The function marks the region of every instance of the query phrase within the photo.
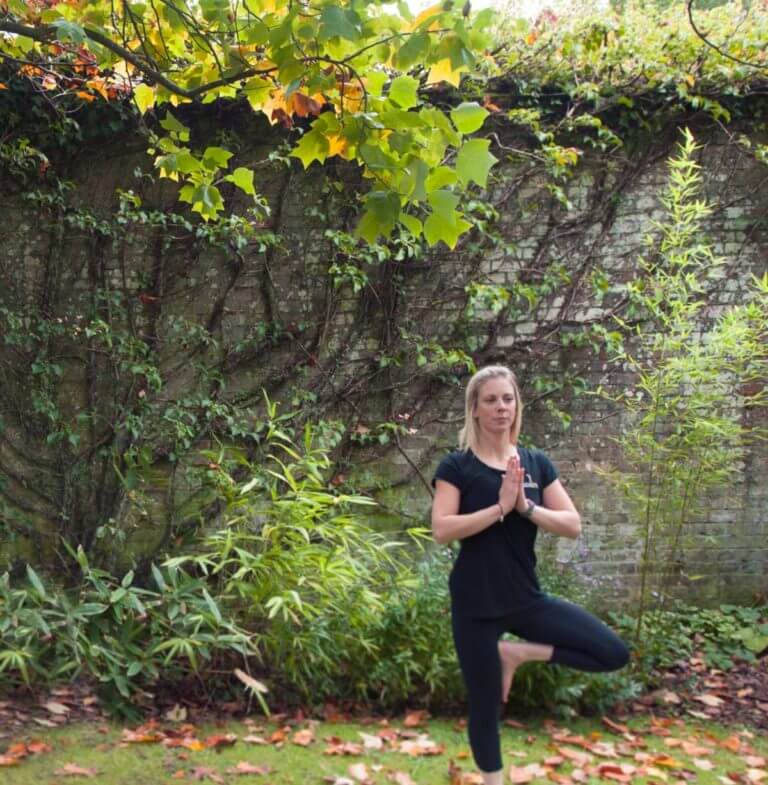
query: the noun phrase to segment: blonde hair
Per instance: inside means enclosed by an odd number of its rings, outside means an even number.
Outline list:
[[[523,406],[516,378],[514,374],[508,367],[500,365],[493,365],[481,369],[472,376],[467,386],[465,396],[465,423],[459,434],[459,445],[461,449],[469,449],[476,451],[479,445],[479,434],[474,413],[482,385],[494,378],[506,378],[514,389],[515,401],[515,416],[510,431],[510,443],[517,443],[521,427]]]

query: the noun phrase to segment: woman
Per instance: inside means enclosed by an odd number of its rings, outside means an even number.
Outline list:
[[[628,650],[620,638],[600,621],[579,607],[548,596],[540,590],[535,571],[534,543],[539,528],[564,537],[577,538],[581,530],[580,517],[553,464],[543,453],[517,446],[523,409],[514,373],[505,366],[489,366],[475,373],[466,389],[465,425],[460,434],[460,449],[444,458],[435,472],[432,529],[435,540],[442,544],[460,539],[461,548],[449,579],[454,640],[469,699],[469,739],[475,761],[482,773],[485,785],[501,785],[502,779],[498,718],[500,701],[506,701],[517,666],[528,661],[552,662],[586,671],[609,671],[623,667],[628,661]],[[506,631],[524,639],[518,642],[499,641]]]

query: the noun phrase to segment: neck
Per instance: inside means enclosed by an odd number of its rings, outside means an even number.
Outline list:
[[[504,433],[494,434],[490,434],[482,433],[480,437],[478,445],[478,452],[482,455],[488,456],[500,461],[506,461],[509,457],[515,451],[516,445],[509,440],[509,435]]]

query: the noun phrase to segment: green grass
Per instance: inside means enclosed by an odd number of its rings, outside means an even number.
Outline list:
[[[448,760],[453,758],[467,771],[474,770],[465,733],[454,720],[436,719],[428,721],[423,729],[433,741],[445,745],[445,752],[438,756],[414,758],[399,752],[365,751],[362,756],[340,757],[323,755],[325,737],[338,736],[344,740],[361,742],[359,731],[375,735],[380,725],[319,723],[314,730],[316,742],[305,748],[287,742],[282,748],[245,744],[241,739],[252,733],[267,737],[277,726],[267,723],[258,732],[239,721],[198,727],[196,738],[204,739],[214,734],[234,733],[239,737],[237,743],[218,752],[210,749],[196,751],[163,748],[160,744],[123,744],[121,726],[84,724],[37,733],[33,730],[9,741],[45,740],[54,750],[26,758],[18,766],[0,768],[0,781],[5,785],[49,785],[89,781],[113,785],[154,785],[196,781],[192,771],[200,766],[213,770],[227,783],[248,782],[288,785],[323,782],[324,778],[348,777],[349,764],[365,762],[376,785],[385,785],[394,771],[406,771],[418,785],[448,785]],[[650,719],[640,718],[628,724],[648,744],[644,752],[670,755],[687,770],[697,773],[695,778],[686,777],[697,785],[722,785],[718,778],[728,772],[746,772],[743,756],[717,745],[714,740],[736,735],[739,730],[693,720],[680,727],[670,726],[671,737],[711,746],[715,751],[706,757],[716,766],[710,771],[700,771],[680,749],[667,747],[663,738],[649,733]],[[539,761],[556,754],[555,745],[540,720],[521,729],[503,727],[502,740],[505,767]],[[555,721],[559,727],[595,740],[614,742],[621,741],[597,720]],[[269,775],[233,775],[225,771],[242,761],[273,768]],[[92,780],[55,774],[69,763],[98,771]],[[761,739],[754,730],[754,738],[739,737],[752,746],[755,755],[768,756],[768,739]],[[680,769],[668,768],[668,785],[680,780]],[[635,762],[629,756],[617,760],[597,757],[595,762]],[[568,774],[572,767],[567,763],[557,768],[558,773]],[[632,783],[647,783],[648,777],[633,777]],[[392,727],[402,728],[401,717],[391,722]],[[175,772],[184,772],[184,778],[173,778]],[[594,783],[613,783],[595,778]]]

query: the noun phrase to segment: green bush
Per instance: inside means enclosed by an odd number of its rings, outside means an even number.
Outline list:
[[[142,588],[134,584],[134,574],[130,571],[120,580],[90,567],[81,550],[77,555],[82,571],[82,583],[75,591],[46,586],[31,568],[27,568],[27,581],[19,587],[12,587],[8,573],[0,577],[0,670],[7,684],[46,685],[83,676],[95,679],[108,708],[117,713],[131,713],[131,703],[160,680],[177,681],[204,670],[218,655],[236,655],[241,661],[252,652],[248,635],[224,616],[203,582],[174,567],[152,569],[154,588]]]

